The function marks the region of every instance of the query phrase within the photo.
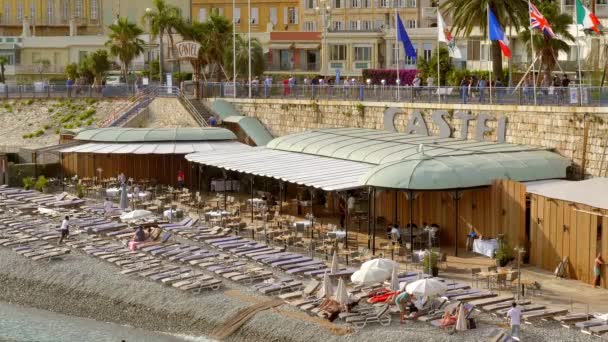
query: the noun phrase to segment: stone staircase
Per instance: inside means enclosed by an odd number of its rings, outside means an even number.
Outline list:
[[[209,119],[213,114],[214,116],[213,112],[208,106],[202,99],[190,99],[190,101],[194,107],[206,122],[209,122]]]

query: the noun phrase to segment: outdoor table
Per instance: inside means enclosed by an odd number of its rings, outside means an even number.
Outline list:
[[[486,278],[488,283],[488,284],[487,288],[490,289],[490,283],[491,279],[498,276],[499,275],[505,274],[506,275],[511,274],[517,272],[517,271],[512,270],[508,270],[502,269],[504,270],[490,271],[483,271],[478,273],[477,276],[481,278]]]
[[[487,240],[475,239],[473,243],[473,252],[479,254],[487,256],[491,258],[493,258],[495,252],[498,248],[498,241],[495,239]]]
[[[150,194],[146,192],[139,192],[138,194],[138,198],[144,200],[142,199],[146,199]],[[132,198],[134,194],[130,193],[126,196],[128,196],[128,198]]]
[[[338,255],[343,256],[344,256],[346,261],[346,262],[347,267],[349,263],[349,259],[348,259],[353,253],[353,251],[349,250],[343,250],[339,252]]]
[[[327,232],[328,237],[338,239],[344,239],[346,236],[346,231],[342,231],[338,230],[340,231],[333,231]]]
[[[220,218],[224,216],[224,217],[230,215],[230,213],[226,211],[209,211],[205,213],[206,219],[208,221],[212,218]]]
[[[177,214],[177,210],[168,209],[163,212],[163,216],[168,218],[170,219]]]
[[[107,196],[111,197],[115,197],[119,194],[120,190],[119,188],[109,188],[105,190],[107,191],[106,192]]]
[[[266,205],[266,200],[264,200],[260,198],[254,198],[252,199],[247,199],[247,203],[250,205],[254,204],[253,205],[253,206],[258,208],[262,207]]]

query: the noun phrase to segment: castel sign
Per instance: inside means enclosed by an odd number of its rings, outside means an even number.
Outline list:
[[[506,127],[507,121],[505,116],[500,116],[495,119],[487,114],[481,113],[476,117],[466,112],[461,112],[455,111],[454,116],[455,120],[460,120],[461,124],[460,129],[460,136],[464,139],[468,138],[469,121],[476,121],[475,140],[483,141],[487,132],[491,132],[492,128],[488,127],[487,122],[493,120],[497,120],[496,129],[496,137],[498,143],[505,143],[506,139]],[[404,133],[430,136],[428,127],[420,110],[413,109],[411,113]],[[452,128],[446,119],[449,114],[446,110],[437,110],[431,113],[431,117],[438,130],[438,136],[441,138],[448,138],[452,137]],[[404,112],[404,109],[391,107],[385,110],[383,121],[385,130],[396,131],[394,123],[395,116]]]
[[[183,41],[175,44],[177,51],[179,59],[197,59],[201,46],[199,43],[192,41]]]

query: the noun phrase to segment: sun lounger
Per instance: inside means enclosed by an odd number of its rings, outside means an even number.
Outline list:
[[[365,327],[368,323],[377,323],[383,326],[388,326],[391,322],[391,318],[388,305],[381,305],[372,313],[357,316],[353,317],[349,317],[346,319],[346,323],[349,323],[360,329]]]
[[[528,312],[541,310],[545,308],[545,306],[544,305],[536,304],[528,304],[530,305],[526,305],[518,306],[523,315]],[[494,312],[493,315],[500,317],[504,317],[507,313],[510,308],[511,307],[503,309]]]
[[[152,275],[148,277],[152,280],[159,281],[166,278],[169,278],[185,274],[191,271],[190,269],[186,268],[181,268],[183,269],[179,269],[162,273]]]
[[[137,264],[129,265],[123,269],[120,273],[124,275],[128,275],[130,274],[137,273],[156,268],[160,266],[160,263],[156,262],[148,263],[147,262],[143,264]]]
[[[498,296],[496,295],[498,294],[487,291],[482,291],[484,292],[473,293],[454,297],[449,300],[453,300],[463,302],[468,302],[479,299],[483,299]]]
[[[147,277],[162,273],[167,272],[178,269],[180,267],[176,266],[164,266],[153,269],[146,271],[138,273],[139,276],[143,277]]]
[[[298,267],[287,270],[286,273],[289,274],[293,275],[302,274],[306,272],[323,269],[326,269],[327,267],[325,264],[321,263],[316,263],[312,264],[303,266],[299,265]]]
[[[533,310],[535,311],[524,312],[522,316],[522,319],[527,322],[527,323],[531,321],[549,317],[557,316],[558,315],[562,315],[568,312],[568,310],[566,309],[554,308],[545,308],[547,309]]]
[[[287,260],[282,260],[270,263],[271,268],[272,267],[279,267],[287,265],[305,263],[312,261],[312,259],[308,257],[300,257],[296,258]]]
[[[221,280],[213,279],[209,280],[203,281],[197,281],[187,285],[179,287],[181,290],[194,292],[195,293],[199,293],[203,290],[212,290],[214,291],[220,289],[222,283]]]
[[[601,319],[594,318],[589,320],[577,323],[574,324],[575,327],[581,329],[581,330],[585,330],[595,326],[599,326],[608,324],[608,321]]]
[[[513,302],[514,298],[512,295],[503,295],[505,296],[500,296],[470,301],[471,304],[476,306],[476,308],[479,308],[490,305],[504,302],[508,302],[510,304]]]
[[[213,280],[214,278],[210,276],[200,274],[188,279],[186,279],[180,280],[171,284],[172,287],[179,288],[184,286],[193,284],[200,281],[206,281]]]
[[[456,322],[451,320],[446,322],[443,317],[438,319],[432,320],[429,322],[432,326],[440,328],[445,328],[453,326]],[[472,305],[467,303],[463,305],[463,309],[464,307],[466,314],[464,318],[468,320],[470,316],[471,316],[473,312],[475,307]],[[455,309],[451,306],[448,310],[447,306],[445,311],[452,312],[454,312]],[[459,304],[456,305],[459,306]]]
[[[182,221],[175,223],[163,224],[157,225],[161,228],[176,226],[181,226],[185,225],[192,220],[190,217],[185,217],[185,218],[181,220]]]
[[[481,307],[482,311],[489,312],[491,312],[507,308],[511,308],[512,302],[504,302],[500,303],[483,306]],[[530,300],[521,300],[517,302],[518,307],[519,306],[528,305],[531,303]]]
[[[565,315],[559,315],[552,317],[553,320],[558,322],[564,327],[569,329],[577,323],[587,321],[593,317],[593,316],[588,314],[582,313],[569,313]]]
[[[49,261],[55,259],[59,259],[64,256],[70,253],[70,249],[57,249],[55,250],[51,250],[47,253],[35,256],[31,258],[31,259],[35,261],[40,260],[45,260]]]

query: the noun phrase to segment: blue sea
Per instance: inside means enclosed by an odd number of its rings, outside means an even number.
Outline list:
[[[203,337],[172,335],[147,331],[117,324],[97,321],[90,319],[64,315],[48,311],[0,302],[0,341],[64,342],[84,342],[88,341],[103,342],[119,342],[123,341],[130,342],[140,341],[151,342],[181,342],[185,341],[200,342],[208,342],[213,340]]]

